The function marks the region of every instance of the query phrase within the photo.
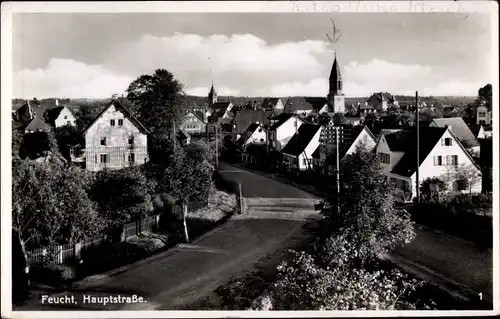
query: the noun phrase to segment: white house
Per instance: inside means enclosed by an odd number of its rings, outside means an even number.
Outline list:
[[[261,106],[262,109],[272,111],[281,111],[284,109],[284,105],[281,99],[279,98],[265,98],[262,103]]]
[[[449,118],[439,118],[433,119],[429,125],[431,127],[449,127],[452,132],[457,139],[461,142],[464,147],[473,153],[479,154],[480,150],[480,145],[472,131],[461,117],[453,117]]]
[[[358,147],[362,146],[369,151],[373,150],[377,142],[375,137],[367,127],[363,125],[351,126],[346,125],[344,126],[339,126],[339,160],[341,161],[349,155],[355,153]],[[314,167],[317,172],[323,174],[331,174],[334,172],[336,164],[336,158],[335,154],[327,154],[326,145],[323,140],[320,146],[312,153]],[[334,142],[335,136],[328,142],[330,143]],[[340,129],[342,129],[342,136],[340,136]],[[321,131],[324,133],[325,129]]]
[[[419,182],[429,178],[439,178],[447,184],[449,192],[481,192],[481,184],[480,170],[468,152],[448,127],[420,127],[419,160]],[[416,167],[417,159],[416,128],[381,135],[376,146],[376,152],[380,159],[384,174],[393,182],[400,191],[406,201],[412,200],[416,193]],[[466,186],[465,178],[470,182]]]
[[[313,166],[312,153],[318,148],[320,141],[321,125],[305,123],[300,126],[297,132],[282,150],[283,158],[283,165],[289,169],[294,170],[312,170]]]
[[[104,169],[118,169],[146,163],[148,161],[147,140],[148,131],[133,115],[128,109],[116,100],[112,100],[110,104],[102,111],[83,133],[85,140],[85,157],[86,169],[92,171],[98,171]]]
[[[206,120],[204,120],[204,114],[198,111],[191,111],[186,114],[183,124],[180,127],[188,133],[205,133],[206,124]]]
[[[478,126],[480,124],[487,125],[491,125],[492,119],[492,112],[487,109],[487,107],[483,106],[479,106],[477,109],[476,116]]]
[[[477,134],[477,139],[491,139],[493,136],[493,131],[491,126],[487,126],[481,125]]]
[[[57,106],[57,107],[49,109],[45,112],[45,118],[46,122],[52,125],[56,128],[66,125],[76,126],[76,120],[71,111],[65,106]]]
[[[269,129],[269,145],[278,151],[281,151],[304,123],[305,122],[296,115],[283,113],[277,116],[270,118],[271,125]]]
[[[257,144],[266,145],[267,141],[267,132],[265,128],[261,124],[257,122],[258,123],[252,123],[242,135],[238,139],[236,142],[237,145],[243,148],[250,144]]]

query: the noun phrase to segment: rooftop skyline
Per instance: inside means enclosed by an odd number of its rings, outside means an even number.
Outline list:
[[[493,81],[492,15],[484,13],[218,13],[117,13],[107,14],[39,13],[35,14],[17,13],[13,20],[13,98],[71,97],[106,98],[115,93],[122,94],[130,83],[140,75],[162,68],[169,70],[185,85],[185,93],[206,97],[213,81],[218,94],[244,96],[326,96],[328,92],[328,79],[336,51],[344,83],[343,91],[346,96],[368,96],[375,92],[411,95],[416,91],[421,95],[444,95],[475,96],[479,88]],[[343,36],[334,46],[328,42],[325,34],[331,32],[331,17]]]

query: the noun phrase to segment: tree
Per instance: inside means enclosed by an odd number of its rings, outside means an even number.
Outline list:
[[[20,153],[22,146],[24,138],[24,133],[19,129],[13,129],[12,132],[12,158],[18,158],[20,155]]]
[[[481,183],[481,178],[482,178],[480,170],[473,164],[465,165],[467,164],[462,164],[452,168],[450,174],[452,179],[458,182],[459,190],[464,190],[468,189],[470,194],[472,192],[472,188],[476,186]]]
[[[420,190],[424,198],[430,201],[437,197],[438,201],[439,199],[439,195],[443,193],[447,190],[447,184],[442,180],[436,177],[432,178],[428,178],[422,181],[421,183]]]
[[[185,115],[183,84],[174,78],[173,74],[166,70],[162,69],[157,69],[153,75],[142,75],[130,84],[127,90],[127,99],[132,103],[131,110],[136,114],[139,119],[155,136],[164,135],[170,135],[174,122],[178,127],[182,122]]]
[[[340,113],[335,113],[333,116],[333,120],[335,125],[341,125],[346,124],[348,123],[344,115]]]
[[[276,310],[380,310],[411,309],[410,305],[401,299],[402,296],[407,295],[413,291],[421,284],[417,281],[409,278],[397,270],[389,271],[378,270],[370,271],[360,268],[355,268],[347,270],[334,268],[323,268],[316,263],[314,256],[301,252],[295,254],[291,261],[281,263],[278,267],[277,280],[263,296],[255,301],[253,305],[253,309],[262,309],[261,300],[268,301],[264,308]]]
[[[31,133],[24,134],[23,141],[22,145],[19,152],[21,157],[23,158],[27,157],[31,159],[35,159],[40,157],[44,157],[51,153],[54,155],[60,155],[57,143],[53,132],[35,132]]]
[[[65,125],[61,127],[55,129],[55,136],[61,155],[65,158],[69,160],[70,158],[70,149],[76,146],[84,144],[84,139],[80,132],[79,132],[77,128],[71,125]]]
[[[211,162],[213,159],[215,155],[213,150],[209,148],[208,144],[202,141],[198,140],[199,141],[194,141],[184,147],[184,151],[186,156],[197,162],[201,162],[206,161]]]
[[[155,191],[155,184],[153,180],[148,180],[139,167],[132,167],[118,170],[103,171],[98,172],[91,190],[92,198],[99,206],[101,214],[114,225],[120,225],[143,218],[153,211],[153,206],[152,197]]]
[[[213,166],[205,160],[201,161],[197,161],[189,156],[179,147],[174,154],[170,165],[164,171],[163,177],[159,185],[160,192],[169,194],[176,199],[177,203],[181,205],[183,214],[183,222],[185,238],[186,242],[189,242],[189,238],[186,220],[188,211],[188,205],[190,201],[207,199],[212,188],[212,184]]]
[[[488,110],[492,110],[492,84],[486,84],[486,85],[478,90],[478,94],[476,102],[477,107],[478,106],[484,104],[484,106],[488,108]]]
[[[352,249],[358,262],[363,263],[391,250],[397,246],[411,242],[415,235],[412,222],[407,211],[395,209],[395,194],[396,190],[392,184],[387,182],[387,178],[383,173],[376,154],[363,148],[358,149],[341,168],[341,190],[339,198],[340,213],[326,211],[327,232],[319,239],[324,242],[330,236],[341,233],[345,234],[352,245]],[[336,207],[336,198],[327,199],[332,207]]]
[[[76,242],[100,231],[104,224],[97,214],[94,203],[90,199],[87,193],[89,180],[89,173],[78,168],[66,169],[59,163],[50,161],[39,163],[27,160],[14,159],[13,163],[12,176],[12,223],[13,233],[16,237],[24,260],[24,264],[28,266],[27,247],[40,247]]]

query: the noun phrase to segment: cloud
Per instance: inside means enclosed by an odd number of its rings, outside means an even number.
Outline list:
[[[110,97],[115,93],[122,94],[133,79],[132,77],[118,74],[100,65],[90,65],[69,59],[62,59],[52,58],[44,69],[24,69],[18,72],[14,73],[14,97],[19,97],[28,98],[35,97],[39,98],[52,97],[68,97],[72,98],[89,97]]]
[[[151,74],[155,69],[162,68],[169,70],[183,83],[188,94],[206,96],[212,80],[219,95],[272,96],[291,96],[295,95],[326,96],[328,92],[328,78],[332,62],[332,55],[326,42],[309,40],[271,44],[251,34],[217,35],[204,36],[177,33],[171,36],[159,37],[146,34],[133,42],[116,43],[99,64],[86,64],[75,60],[52,58],[43,69],[24,69],[14,74],[14,97],[21,97],[108,97],[115,93],[122,93],[132,81],[142,74]],[[375,92],[386,91],[395,94],[413,94],[417,90],[424,95],[475,95],[478,88],[485,84],[473,81],[461,74],[439,66],[395,63],[376,56],[367,62],[349,61],[349,56],[340,55],[339,60],[344,81],[344,95],[349,96],[366,96]]]

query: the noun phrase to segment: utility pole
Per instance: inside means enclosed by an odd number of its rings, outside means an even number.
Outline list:
[[[218,167],[218,136],[217,138],[218,134],[218,128],[219,127],[215,126],[215,149],[216,157],[215,155],[216,163],[216,167]]]
[[[337,125],[335,128],[336,137],[335,135],[336,153],[336,168],[335,172],[336,186],[336,190],[337,204],[336,202],[337,210],[337,214],[340,214],[340,178],[339,169],[340,171],[339,162],[339,128]]]
[[[173,120],[173,141],[174,153],[175,155],[176,145],[176,131],[175,120]]]
[[[420,201],[419,177],[419,167],[420,163],[419,148],[419,118],[418,97],[418,92],[417,90],[415,95],[416,111],[416,145],[417,149],[416,156],[417,163],[416,172],[416,202],[419,203]]]

